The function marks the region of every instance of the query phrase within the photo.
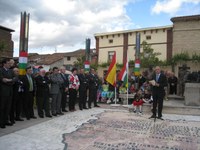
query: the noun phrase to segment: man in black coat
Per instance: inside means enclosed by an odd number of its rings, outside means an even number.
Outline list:
[[[163,120],[162,117],[163,101],[164,95],[165,97],[165,92],[164,87],[167,86],[167,80],[166,76],[162,73],[161,74],[161,70],[159,66],[156,66],[155,70],[155,74],[153,76],[153,82],[150,81],[150,83],[151,83],[153,87],[152,88],[153,104],[153,115],[149,118],[156,118],[156,112],[157,106],[158,108],[158,116],[157,118]]]
[[[14,81],[13,80],[14,76],[13,72],[10,68],[10,60],[11,59],[7,58],[2,61],[2,63],[3,67],[0,70],[0,97],[1,95],[0,102],[0,126],[1,128],[5,128],[6,125],[11,126],[12,124],[13,123],[9,122],[9,115],[12,102],[13,90],[13,85]]]
[[[92,68],[89,75],[88,74],[89,86],[89,96],[88,107],[91,108],[91,103],[94,102],[94,107],[99,107],[101,106],[97,105],[97,95],[98,85],[99,79],[97,75],[96,74],[95,70]]]
[[[44,118],[44,113],[45,111],[45,116],[48,117],[53,117],[50,115],[50,111],[49,96],[49,87],[50,81],[48,77],[44,75],[46,74],[45,69],[44,71],[43,69],[39,71],[39,75],[35,78],[36,88],[36,99],[38,114],[40,118]]]
[[[35,87],[34,77],[33,79],[32,74],[32,69],[31,67],[27,67],[26,70],[26,76],[25,74],[22,78],[22,81],[24,86],[23,99],[23,108],[25,115],[28,121],[29,119],[30,121],[30,118],[36,119],[36,117],[34,115],[34,111],[33,107],[34,103]]]
[[[20,116],[21,118],[22,106],[22,102],[23,98],[22,100],[23,90],[23,83],[20,79],[19,74],[19,70],[16,66],[14,69],[13,67],[13,71],[15,76],[16,81],[14,82],[13,89],[13,95],[11,108],[10,115],[10,119],[11,123],[15,123],[15,121],[13,120],[19,121],[23,121],[22,117],[21,119]]]
[[[60,74],[63,80],[62,86],[61,89],[62,96],[61,99],[61,106],[62,112],[68,112],[66,109],[67,98],[67,94],[69,86],[68,75],[64,72],[66,72],[66,69],[63,65],[60,69]]]
[[[79,91],[79,108],[80,110],[84,109],[88,109],[86,106],[87,93],[88,85],[88,77],[87,79],[85,72],[84,74],[84,70],[85,69],[81,68],[79,73],[78,76],[80,82]]]
[[[177,87],[178,79],[173,72],[169,75],[171,76],[168,78],[169,88],[169,94],[177,94]]]

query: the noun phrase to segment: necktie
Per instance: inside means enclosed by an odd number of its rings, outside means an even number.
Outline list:
[[[156,82],[157,82],[159,78],[159,74],[156,74]]]
[[[65,74],[62,74],[62,75],[64,79],[65,81],[66,79],[66,78]]]
[[[29,91],[33,91],[33,83],[31,78],[28,74],[29,86]]]

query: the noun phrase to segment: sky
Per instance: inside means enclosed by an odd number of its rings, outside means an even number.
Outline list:
[[[85,48],[85,42],[86,38],[91,38],[91,48],[95,48],[95,44],[94,33],[101,33],[118,31],[161,26],[172,25],[170,18],[180,16],[195,15],[200,14],[200,0],[14,0],[0,0],[0,25],[12,29],[16,31],[12,33],[12,39],[14,42],[14,56],[19,56],[20,16],[21,12],[26,12],[30,14],[29,27],[29,46],[28,53],[49,54],[57,52],[70,52],[76,50]]]

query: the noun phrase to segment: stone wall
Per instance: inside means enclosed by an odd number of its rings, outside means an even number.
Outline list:
[[[191,56],[194,53],[200,54],[200,41],[199,43],[200,35],[200,15],[195,15],[197,16],[192,16],[176,17],[171,19],[173,23],[173,55],[179,53],[187,51]]]

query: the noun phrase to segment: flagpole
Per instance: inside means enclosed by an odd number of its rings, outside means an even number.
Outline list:
[[[114,97],[115,104],[111,104],[111,106],[120,106],[120,104],[117,104],[117,98],[116,93],[117,95],[116,84],[117,86],[116,79],[116,75],[115,77],[115,99]]]
[[[116,83],[117,70],[115,70],[115,98],[114,99],[115,103],[110,105],[111,106],[119,106],[121,105],[116,103],[117,101],[116,92],[117,92],[116,88],[117,82]]]
[[[128,105],[128,91],[129,83],[128,85],[129,72],[129,65],[128,52],[128,48],[127,51],[127,68],[126,66],[127,70],[127,107]]]
[[[129,71],[129,65],[128,61],[129,63],[128,54],[128,50],[127,48],[127,53],[126,60],[127,61],[126,64],[127,80],[126,78],[127,82],[126,80],[127,84],[127,94],[126,92],[127,96],[127,104],[125,105],[123,105],[123,107],[127,107],[128,108],[129,107],[128,100],[128,96],[129,92],[128,94],[129,89],[128,91],[129,86],[128,85]]]
[[[116,87],[116,75],[115,78],[115,106],[116,104],[117,99],[116,96],[116,90],[117,92]]]

